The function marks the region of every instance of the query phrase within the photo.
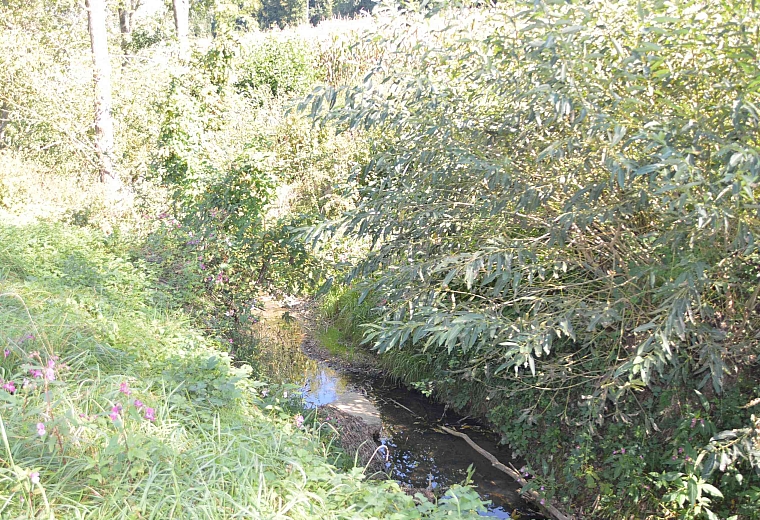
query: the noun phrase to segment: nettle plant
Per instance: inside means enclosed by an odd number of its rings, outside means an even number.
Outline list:
[[[721,395],[729,374],[739,372],[757,355],[757,279],[759,275],[757,189],[760,172],[760,71],[757,60],[758,16],[746,2],[590,2],[581,4],[545,2],[434,14],[425,19],[395,18],[383,30],[388,53],[362,84],[339,92],[328,88],[314,92],[301,107],[343,129],[372,128],[377,132],[371,159],[353,177],[348,194],[358,202],[355,209],[314,229],[314,242],[339,234],[372,239],[372,250],[348,277],[368,279],[366,292],[377,292],[386,300],[381,319],[367,328],[366,341],[381,353],[397,349],[448,361],[433,383],[449,378],[479,381],[505,399],[538,388],[550,396],[560,422],[595,431],[610,420],[642,423],[648,432],[656,432],[658,418],[636,403],[639,393],[672,385]],[[518,413],[520,421],[536,422],[544,412],[534,403]]]

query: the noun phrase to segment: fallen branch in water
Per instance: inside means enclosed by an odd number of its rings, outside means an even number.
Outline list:
[[[513,467],[508,467],[500,462],[495,456],[481,447],[476,443],[467,435],[448,428],[444,426],[440,426],[441,430],[449,434],[463,439],[475,450],[491,462],[493,466],[508,475],[523,486],[526,486],[528,483],[519,472]],[[523,491],[523,495],[542,509],[544,510],[556,520],[571,520],[571,518],[564,514],[555,507],[550,504],[541,504],[542,497],[533,489],[528,491]]]
[[[413,411],[407,407],[400,403],[394,399],[390,398],[388,398],[390,402],[391,402],[397,406],[407,411],[415,417],[419,419],[419,418],[422,418]]]

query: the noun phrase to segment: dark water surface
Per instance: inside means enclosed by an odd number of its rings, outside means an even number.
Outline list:
[[[482,498],[492,502],[488,513],[483,515],[498,518],[540,518],[519,495],[519,484],[493,466],[462,439],[437,430],[437,426],[443,425],[467,434],[474,442],[506,464],[512,459],[507,451],[497,445],[494,436],[475,423],[460,417],[416,391],[401,387],[390,381],[372,380],[357,381],[356,376],[343,376],[366,389],[367,395],[379,409],[383,424],[380,442],[389,447],[389,460],[386,467],[393,479],[414,488],[446,488],[453,484],[461,483],[467,478],[468,468],[472,465],[474,470],[472,481]]]
[[[378,441],[389,448],[386,468],[391,478],[411,487],[437,489],[464,482],[471,464],[474,468],[472,482],[484,500],[491,500],[489,511],[481,516],[500,518],[542,518],[519,495],[519,485],[493,466],[462,439],[440,432],[436,427],[443,425],[468,434],[476,443],[506,464],[512,460],[508,451],[497,445],[493,436],[474,422],[459,417],[415,390],[406,389],[386,380],[342,372],[307,357],[301,350],[302,330],[292,324],[280,326],[271,318],[267,327],[261,329],[265,337],[259,337],[257,363],[270,373],[279,375],[280,381],[300,385],[306,406],[313,407],[333,403],[341,394],[350,391],[363,393],[378,409],[384,426]]]

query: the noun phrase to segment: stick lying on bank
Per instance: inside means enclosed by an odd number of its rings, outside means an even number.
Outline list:
[[[467,435],[448,428],[444,426],[440,426],[441,430],[451,435],[459,437],[465,440],[471,447],[490,461],[493,466],[508,475],[523,486],[527,485],[527,482],[518,471],[503,464],[493,455],[478,445]],[[525,496],[555,519],[558,520],[572,520],[567,516],[550,504],[541,505],[540,501],[542,497],[534,490],[522,492]]]

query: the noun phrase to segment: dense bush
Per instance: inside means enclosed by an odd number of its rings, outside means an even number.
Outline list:
[[[376,4],[375,0],[336,0],[333,7],[334,14],[338,16],[345,17],[355,16],[363,12],[366,13],[371,13]]]
[[[243,50],[236,84],[236,88],[244,92],[249,89],[254,92],[263,87],[273,96],[290,96],[303,93],[312,86],[316,78],[315,57],[307,42],[300,38],[271,36],[254,43]]]
[[[311,0],[309,3],[309,22],[313,25],[317,26],[320,22],[331,18],[333,13],[333,0]]]
[[[261,10],[259,14],[259,23],[262,28],[270,28],[276,26],[280,28],[297,25],[306,21],[307,0],[263,0]]]
[[[757,392],[756,291],[758,273],[756,188],[760,167],[757,46],[758,20],[746,3],[652,2],[533,4],[517,14],[505,7],[430,16],[409,32],[410,14],[385,29],[390,53],[363,85],[345,92],[345,104],[325,116],[343,128],[372,128],[377,132],[371,159],[355,174],[349,194],[358,201],[356,209],[317,230],[372,238],[373,249],[350,276],[372,276],[366,290],[387,302],[365,338],[381,353],[426,363],[428,382],[459,404],[477,406],[503,429],[504,440],[529,458],[537,471],[568,492],[581,480],[574,498],[600,494],[604,511],[637,510],[660,516],[732,515],[750,508],[758,458],[741,392]],[[580,441],[601,434],[611,443],[617,423],[630,424],[614,457]],[[303,104],[315,113],[344,96],[328,88]],[[675,434],[680,423],[705,418],[705,429],[685,440]],[[573,447],[584,450],[578,472],[561,475],[571,457],[582,457]],[[629,455],[647,457],[647,472],[634,472]],[[726,482],[718,467],[738,472],[745,480]],[[746,429],[710,438],[714,432],[742,427]],[[606,464],[615,464],[613,474],[598,473]],[[736,399],[717,400],[737,388]],[[554,456],[556,445],[564,447],[563,457]],[[720,439],[742,439],[730,447]]]

